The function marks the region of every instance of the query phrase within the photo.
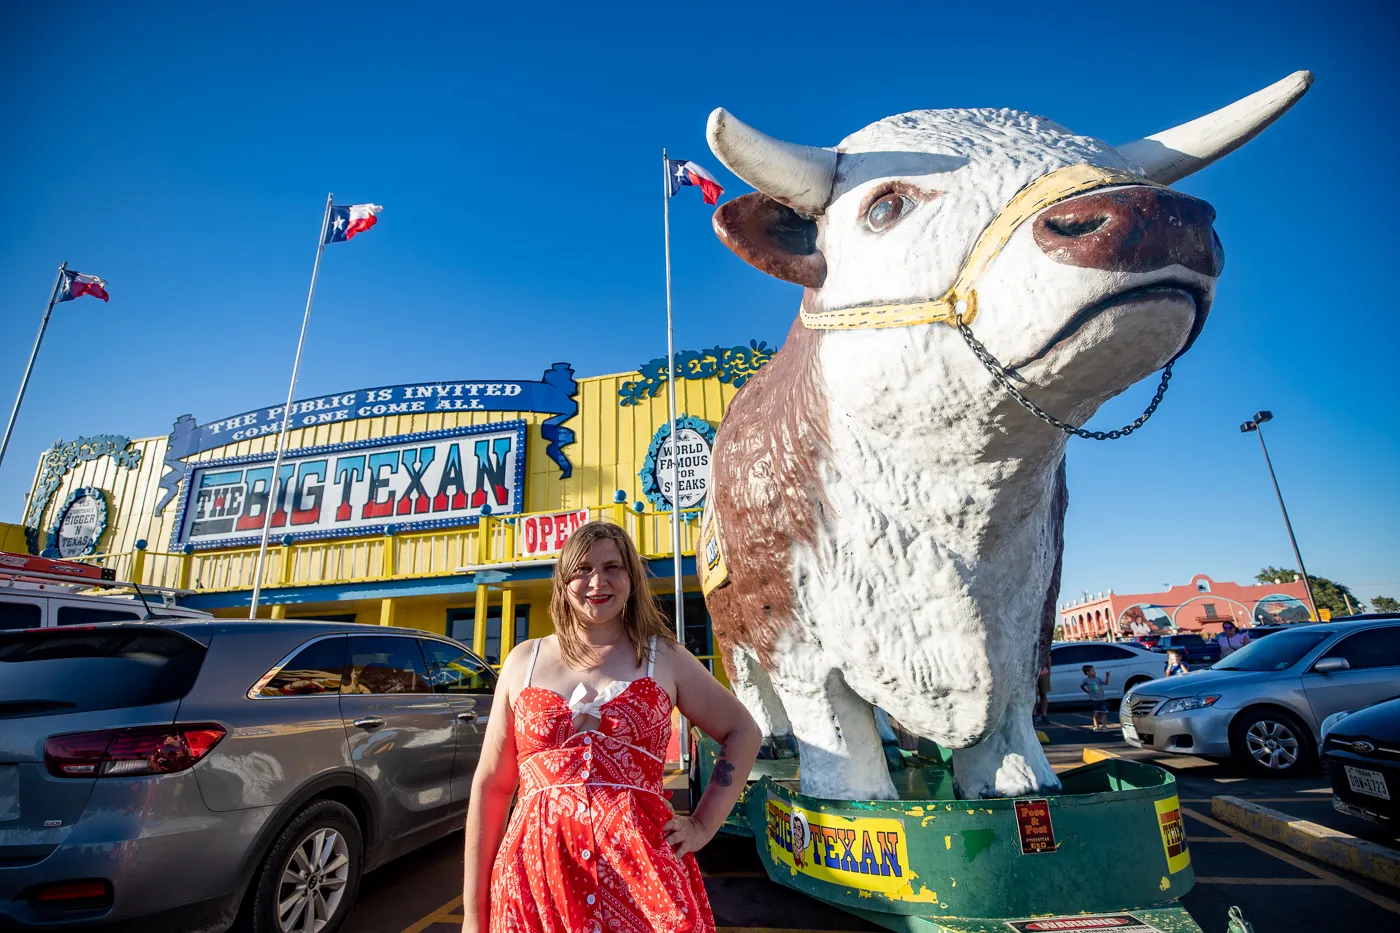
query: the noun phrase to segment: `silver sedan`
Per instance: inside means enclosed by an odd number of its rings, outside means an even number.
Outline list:
[[[1400,616],[1390,615],[1300,626],[1255,641],[1205,670],[1137,685],[1125,696],[1119,711],[1124,740],[1134,747],[1207,757],[1234,757],[1261,774],[1277,776],[1290,775],[1316,762],[1320,723],[1334,712],[1364,706],[1400,695]]]

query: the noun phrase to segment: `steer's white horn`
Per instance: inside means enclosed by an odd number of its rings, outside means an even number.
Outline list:
[[[829,201],[834,184],[837,159],[837,151],[789,143],[769,136],[747,125],[722,108],[716,108],[707,121],[707,136],[710,147],[719,160],[735,174],[764,194],[809,217],[823,213]]]
[[[1118,151],[1131,163],[1142,167],[1144,176],[1162,184],[1170,184],[1197,171],[1238,148],[1259,134],[1301,98],[1311,85],[1313,77],[1310,71],[1299,71],[1222,109],[1156,134],[1117,147]]]

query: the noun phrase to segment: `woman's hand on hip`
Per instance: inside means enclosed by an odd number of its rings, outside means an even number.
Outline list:
[[[709,830],[697,819],[691,816],[673,816],[661,827],[666,841],[678,857],[696,852],[709,842],[715,833]]]

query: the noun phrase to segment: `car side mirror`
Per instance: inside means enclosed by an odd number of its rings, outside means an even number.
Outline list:
[[[1313,667],[1313,672],[1324,674],[1330,674],[1350,669],[1349,663],[1345,658],[1339,657],[1329,657],[1319,660]]]

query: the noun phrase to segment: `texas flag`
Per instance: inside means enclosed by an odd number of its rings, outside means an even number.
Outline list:
[[[332,206],[331,211],[330,222],[327,228],[325,243],[343,242],[377,224],[377,214],[383,210],[382,206],[368,203],[345,206]]]
[[[84,295],[90,295],[107,302],[109,298],[106,281],[96,276],[63,270],[63,278],[56,301],[61,302],[75,299]]]
[[[692,161],[667,159],[667,163],[670,182],[670,196],[674,196],[682,186],[700,186],[705,204],[715,205],[723,191],[722,187],[710,173]]]

